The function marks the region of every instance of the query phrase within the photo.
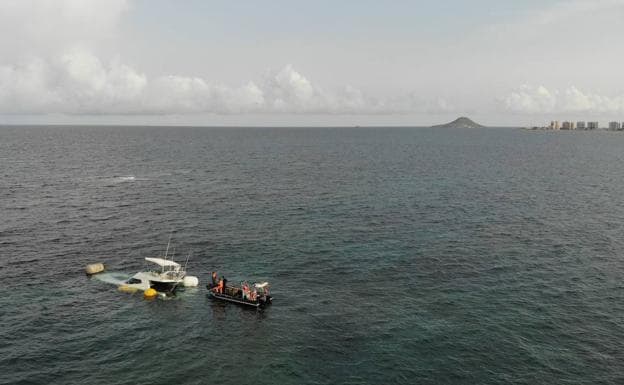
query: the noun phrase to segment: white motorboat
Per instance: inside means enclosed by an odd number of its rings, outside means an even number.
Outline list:
[[[186,272],[179,263],[163,258],[151,258],[149,257],[144,259],[161,267],[160,269],[142,272],[138,272],[127,281],[125,285],[131,288],[135,288],[143,291],[152,288],[159,292],[170,293],[174,292],[179,285],[183,285]]]
[[[164,258],[156,258],[148,257],[144,259],[160,267],[156,269],[137,273],[125,282],[124,287],[132,289],[136,289],[144,291],[151,288],[163,293],[173,293],[180,285],[187,287],[197,286],[198,282],[197,278],[192,276],[187,276],[186,271],[186,263],[184,268],[172,259],[168,259],[169,244],[165,253]]]

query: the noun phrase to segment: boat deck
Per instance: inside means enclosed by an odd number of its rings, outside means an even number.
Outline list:
[[[232,302],[243,305],[257,308],[263,305],[261,302],[257,301],[250,301],[244,300],[241,298],[228,295],[224,294],[216,293],[212,291],[208,292],[213,298],[224,301]]]
[[[215,286],[209,284],[205,286],[208,290],[211,297],[218,300],[236,303],[242,305],[258,308],[259,307],[263,307],[272,303],[272,298],[270,295],[266,297],[266,300],[261,300],[260,298],[256,301],[247,300],[243,299],[240,293],[240,289],[233,287],[228,286],[225,292],[229,292],[233,294],[226,294],[218,293],[212,290]]]

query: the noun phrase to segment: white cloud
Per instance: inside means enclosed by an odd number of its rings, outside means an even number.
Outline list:
[[[214,85],[201,78],[172,75],[154,79],[146,89],[139,104],[127,113],[151,113],[164,114],[208,112],[226,114],[250,112],[261,108],[264,104],[264,93],[255,83],[250,82],[240,87],[230,87],[222,85]]]
[[[311,85],[310,81],[293,69],[292,65],[288,65],[284,68],[275,74],[267,76],[265,83],[265,89],[269,92],[268,96],[272,107],[279,110],[291,108],[303,110],[311,108],[322,102],[320,92]]]
[[[228,114],[360,114],[435,113],[446,112],[452,109],[444,99],[423,97],[426,93],[411,92],[401,96],[373,97],[352,85],[321,87],[290,65],[266,73],[261,79],[241,81],[240,85],[227,85],[204,77],[178,74],[148,75],[135,65],[126,64],[114,51],[108,52],[101,48],[119,33],[119,25],[124,15],[132,6],[133,0],[5,0],[0,3],[0,114],[45,114],[56,113],[77,115],[86,114],[184,114],[205,113]]]
[[[559,113],[574,113],[578,112],[595,113],[624,113],[624,96],[618,96],[612,97],[586,92],[584,92],[575,86],[571,86],[562,91],[556,89],[550,90],[543,86],[535,86],[523,85],[509,94],[504,100],[503,103],[506,110],[517,113],[530,114]]]
[[[0,110],[4,113],[51,113],[55,112],[84,113],[101,113],[123,111],[125,103],[132,101],[140,95],[146,84],[146,77],[115,58],[105,65],[96,54],[99,45],[117,34],[119,23],[124,12],[130,8],[130,0],[5,0],[0,3]]]
[[[268,72],[259,82],[250,81],[241,86],[230,86],[211,82],[203,78],[174,75],[151,78],[123,63],[117,58],[105,63],[89,51],[73,50],[48,61],[38,58],[21,65],[0,66],[0,113],[40,114],[51,113],[80,114],[174,114],[197,113],[236,114],[246,113],[327,114],[387,114],[413,112],[438,113],[450,109],[443,99],[431,100],[417,97],[415,93],[383,100],[370,97],[355,87],[347,86],[328,91],[316,86],[308,79],[289,65],[277,71]]]
[[[104,66],[98,58],[93,55],[83,52],[72,52],[62,56],[60,66],[58,70],[59,79],[57,92],[60,96],[65,108],[72,104],[76,106],[75,112],[86,112],[105,113],[109,110],[118,111],[123,111],[125,103],[135,103],[142,94],[147,84],[147,78],[128,66],[120,63],[118,59],[111,62],[108,66]]]
[[[506,109],[514,112],[533,113],[543,113],[552,112],[556,105],[557,100],[556,96],[543,86],[533,86],[523,85],[505,98],[504,102]]]
[[[71,113],[90,113],[127,112],[126,102],[136,105],[147,84],[146,76],[115,60],[106,66],[94,55],[84,52],[72,52],[63,55],[53,62],[46,61],[42,59],[34,59],[25,64],[16,66],[0,66],[0,111],[4,113],[48,113],[52,112]]]
[[[292,65],[287,65],[279,71],[267,73],[261,84],[264,97],[264,112],[307,113],[314,113],[337,114],[387,113],[390,111],[384,109],[381,103],[374,98],[366,95],[360,90],[352,86],[346,85],[330,91],[321,87],[313,85],[311,81],[294,69]]]
[[[278,26],[273,32],[284,38],[274,39],[259,27],[242,30],[231,38],[220,25],[185,17],[186,12],[172,12],[169,28],[154,27],[153,23],[162,12],[162,5],[132,0],[4,0],[0,2],[0,112],[6,114],[182,114],[333,114],[446,114],[470,111],[493,113],[510,111],[530,115],[558,112],[622,113],[624,84],[619,68],[624,60],[621,48],[624,0],[564,0],[518,7],[494,6],[475,20],[467,14],[464,22],[444,26],[445,33],[403,25],[399,21],[379,20],[379,30],[363,29],[357,38],[346,34],[335,42],[311,33],[308,43],[299,45],[296,36],[284,36]],[[305,64],[305,74],[291,65],[279,66],[292,60]],[[279,68],[261,76],[249,75],[271,66]],[[520,86],[505,96],[512,87],[525,82],[549,86]],[[249,31],[257,32],[253,39],[244,39]],[[326,57],[332,57],[335,66],[328,67]],[[503,108],[494,104],[500,99]]]

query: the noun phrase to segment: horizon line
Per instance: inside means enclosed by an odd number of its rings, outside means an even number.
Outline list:
[[[446,128],[444,127],[436,127],[440,124],[432,125],[203,125],[181,124],[172,124],[168,125],[162,124],[92,124],[94,123],[82,124],[73,123],[67,124],[45,124],[37,123],[33,124],[25,123],[16,123],[14,124],[0,123],[0,127],[155,127],[153,128],[166,127],[195,128]],[[484,125],[478,128],[525,128],[532,126],[518,125]]]

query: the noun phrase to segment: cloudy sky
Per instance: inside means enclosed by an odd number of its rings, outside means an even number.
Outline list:
[[[378,1],[220,0],[0,0],[0,123],[185,124],[214,125],[430,125],[465,115],[487,125],[532,125],[555,119],[624,120],[624,0],[500,0]]]

